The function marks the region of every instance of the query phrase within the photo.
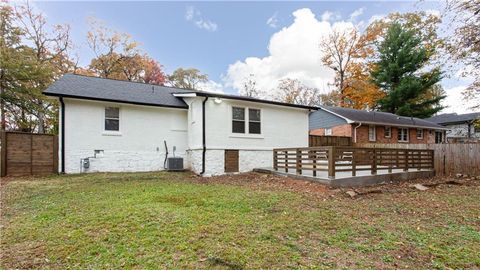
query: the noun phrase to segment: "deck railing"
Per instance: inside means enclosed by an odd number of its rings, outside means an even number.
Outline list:
[[[410,169],[425,170],[434,168],[434,151],[425,149],[370,148],[347,147],[335,146],[330,146],[326,147],[286,148],[273,149],[273,164],[274,170],[280,171],[291,172],[290,170],[294,170],[296,174],[302,175],[304,171],[311,171],[313,176],[317,176],[317,172],[327,172],[328,178],[335,178],[336,172],[351,172],[351,176],[356,176],[358,171],[369,171],[373,175],[377,174],[377,170],[386,170],[389,172],[400,169],[407,172]]]

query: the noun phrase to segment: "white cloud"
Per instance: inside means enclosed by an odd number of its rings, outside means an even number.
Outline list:
[[[266,23],[269,27],[276,28],[278,25],[278,17],[277,19],[278,12],[275,12],[266,22]]]
[[[212,32],[216,31],[218,29],[218,25],[216,23],[204,18],[199,10],[198,10],[193,6],[187,6],[185,14],[185,19],[194,23],[194,25],[201,29],[206,30]]]
[[[333,81],[334,75],[333,71],[321,64],[321,52],[319,48],[319,43],[322,37],[331,32],[334,27],[338,27],[342,28],[353,27],[352,22],[339,22],[331,24],[330,22],[324,20],[326,16],[322,16],[322,21],[318,20],[310,9],[300,9],[294,12],[293,11],[294,21],[290,26],[284,28],[272,35],[268,47],[269,55],[264,57],[249,57],[241,61],[237,61],[229,66],[226,76],[223,78],[226,87],[231,87],[237,90],[242,89],[245,78],[252,74],[256,77],[258,89],[268,92],[267,97],[271,96],[278,84],[279,80],[287,78],[298,79],[308,86],[317,88],[324,93],[330,91],[330,85]],[[327,15],[329,20],[331,15]]]
[[[442,101],[442,105],[447,107],[440,112],[443,113],[452,113],[454,112],[459,114],[466,113],[475,112],[470,108],[475,105],[475,100],[465,101],[463,98],[462,92],[467,86],[461,85],[463,86],[456,86],[445,90],[447,97]]]
[[[321,20],[324,21],[329,21],[333,20],[333,21],[342,19],[341,18],[341,15],[337,12],[325,11],[321,16]]]
[[[437,17],[441,17],[441,12],[439,10],[433,9],[429,9],[425,10],[425,13],[428,15],[433,15]]]
[[[354,11],[350,14],[350,20],[353,21],[354,21],[360,16],[364,13],[364,8],[362,7]]]

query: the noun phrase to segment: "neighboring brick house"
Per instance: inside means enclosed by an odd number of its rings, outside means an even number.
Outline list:
[[[424,120],[427,120],[439,124],[448,128],[446,135],[447,141],[452,142],[471,142],[480,141],[480,127],[475,122],[480,120],[480,113],[476,113],[460,114],[452,113],[450,114],[441,114]]]
[[[309,130],[310,135],[330,136],[343,136],[352,137],[353,143],[440,143],[444,142],[446,128],[437,124],[424,120],[418,118],[399,116],[390,113],[359,110],[337,107],[320,107],[319,110],[311,113],[309,119]]]

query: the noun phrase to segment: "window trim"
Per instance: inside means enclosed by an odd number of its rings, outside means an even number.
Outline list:
[[[416,138],[420,140],[423,140],[424,138],[424,130],[420,128],[417,128],[416,133]],[[421,136],[419,136],[419,131],[422,131],[420,132]]]
[[[247,114],[246,116],[247,108],[245,107],[235,106],[231,106],[231,110],[230,115],[231,115],[231,119],[230,124],[231,122],[231,127],[230,131],[231,133],[236,135],[239,134],[248,134],[247,131]],[[242,120],[236,120],[233,118],[234,114],[233,115],[234,108],[243,109],[244,113],[244,119]],[[244,124],[244,132],[234,132],[233,129],[233,125],[234,121],[241,122],[245,123]]]
[[[332,128],[325,128],[324,133],[325,136],[332,136]],[[330,132],[327,132],[328,131]]]
[[[248,116],[248,133],[245,134],[258,135],[262,135],[262,113],[261,109],[258,108],[248,107],[247,108],[248,113],[246,113]],[[257,123],[259,123],[260,127],[260,132],[258,133],[251,133],[250,130],[250,122]],[[259,120],[250,120],[250,110],[258,110],[260,114]]]
[[[397,130],[398,131],[397,138],[398,142],[408,143],[409,141],[409,128],[398,127]],[[403,136],[400,136],[402,130],[406,130],[406,140],[403,140]]]
[[[113,106],[115,105],[109,106],[108,105],[103,107],[103,120],[102,118],[103,124],[103,128],[102,135],[121,135],[122,125],[123,127],[121,120],[123,118],[122,115],[122,110],[120,106]],[[108,120],[106,119],[117,120],[118,120],[119,129],[117,130],[107,130],[105,120]],[[118,108],[118,119],[109,117],[106,116],[106,109],[108,108]]]
[[[392,127],[390,126],[384,126],[384,137],[387,138],[391,138],[392,136]],[[387,127],[389,131],[389,135],[387,137],[386,133]]]
[[[369,142],[375,142],[377,138],[376,133],[376,126],[374,125],[369,125],[368,128],[368,138]],[[371,138],[370,133],[371,130],[373,130],[373,139]]]
[[[241,138],[263,138],[263,113],[261,108],[238,105],[231,105],[230,108],[230,136],[228,137]],[[245,131],[244,133],[234,133],[233,130],[233,108],[240,108],[244,109],[244,113]],[[250,119],[249,114],[249,109],[253,109],[261,111],[260,112],[260,121],[252,121],[255,122],[259,122],[260,124],[260,133],[250,133],[249,126]],[[235,120],[238,121],[242,121],[240,120]]]

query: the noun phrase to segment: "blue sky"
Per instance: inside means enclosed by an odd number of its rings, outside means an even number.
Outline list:
[[[306,64],[311,54],[311,59],[320,59],[315,47],[303,47],[302,37],[309,38],[309,31],[322,31],[321,29],[330,27],[337,22],[356,24],[360,23],[367,24],[369,20],[395,11],[400,12],[419,10],[439,11],[441,7],[438,2],[363,1],[337,2],[35,2],[36,7],[46,14],[49,23],[67,23],[71,25],[72,36],[80,56],[80,64],[87,65],[92,55],[86,44],[86,34],[88,30],[87,18],[93,16],[103,21],[110,28],[131,34],[133,39],[142,43],[141,48],[164,66],[166,71],[170,72],[179,67],[195,67],[208,74],[213,88],[230,93],[236,93],[243,78],[252,73],[256,73],[257,79],[266,81],[262,84],[267,91],[284,76],[303,78],[305,82],[326,91],[331,74],[321,66],[319,61]],[[446,88],[459,87],[466,83],[459,80],[449,79],[443,82]],[[297,46],[303,55],[299,55],[298,59],[308,59],[302,62],[295,60]],[[317,63],[319,68],[315,71]]]

